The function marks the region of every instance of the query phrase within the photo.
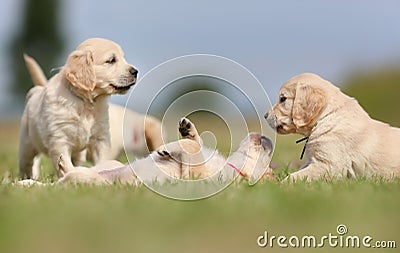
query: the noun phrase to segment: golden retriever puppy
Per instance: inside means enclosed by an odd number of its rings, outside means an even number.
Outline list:
[[[270,126],[281,134],[297,133],[308,137],[306,152],[309,158],[308,162],[303,168],[289,176],[289,180],[307,179],[307,181],[323,178],[334,179],[377,176],[389,179],[400,176],[400,158],[398,150],[400,141],[400,129],[392,127],[387,124],[371,119],[355,99],[344,94],[334,85],[315,74],[305,73],[292,78],[283,85],[279,92],[279,100],[265,116]]]
[[[148,183],[158,182],[163,183],[170,180],[170,176],[181,179],[202,179],[212,175],[219,173],[216,177],[220,180],[230,180],[236,177],[240,179],[247,179],[252,175],[254,170],[263,171],[269,167],[273,146],[271,140],[257,133],[250,133],[241,143],[237,151],[227,158],[223,157],[218,151],[202,147],[202,143],[194,124],[184,117],[179,124],[179,130],[183,138],[178,141],[166,144],[150,154],[148,157],[136,160],[129,165],[121,166],[111,165],[99,164],[97,168],[78,168],[67,173],[57,182],[64,183],[70,182],[75,183],[109,184],[117,182],[136,185],[140,182],[137,176],[139,176],[141,181]],[[59,161],[60,171],[64,171],[64,162],[62,156]]]
[[[64,170],[68,171],[74,168],[74,164],[81,160],[81,152],[87,148],[90,160],[96,163],[103,159],[110,145],[108,112],[108,97],[112,94],[125,94],[136,81],[138,71],[131,65],[126,62],[123,51],[119,45],[109,40],[97,38],[92,38],[83,42],[68,57],[66,63],[58,74],[52,77],[44,86],[38,84],[27,93],[25,109],[21,121],[21,127],[19,141],[19,169],[21,178],[31,178],[34,157],[41,153],[49,155],[55,168],[58,168],[58,160],[61,154],[65,161]],[[32,74],[38,73],[32,80],[37,84],[42,83],[46,79],[40,69],[27,67]]]
[[[125,147],[125,152],[135,155],[135,157],[142,157],[146,156],[157,147],[161,146],[163,142],[161,122],[154,117],[148,115],[144,115],[115,104],[109,104],[109,116],[111,147],[106,153],[107,155],[106,159],[116,159]],[[31,76],[33,83],[38,86],[45,86],[47,82],[47,78],[38,63],[32,58],[27,55],[24,55],[25,62]],[[40,157],[36,156],[34,160],[32,178],[38,178],[39,170]],[[83,160],[87,154],[83,154]]]
[[[110,132],[111,142],[111,148],[109,159],[116,159],[118,156],[124,149],[127,154],[133,154],[137,157],[144,157],[163,144],[162,129],[160,121],[154,117],[148,115],[144,115],[120,106],[114,104],[110,104],[109,109]]]

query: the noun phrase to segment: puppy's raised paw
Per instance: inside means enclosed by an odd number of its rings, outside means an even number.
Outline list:
[[[200,137],[194,124],[188,119],[184,117],[179,122],[179,131],[182,137],[185,138],[194,140],[200,143]]]
[[[191,135],[191,131],[192,123],[186,118],[182,118],[179,122],[179,131],[183,138],[184,137],[188,137],[186,136]]]

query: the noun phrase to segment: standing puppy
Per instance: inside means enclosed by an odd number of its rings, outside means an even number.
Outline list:
[[[399,154],[400,136],[400,129],[370,118],[369,116],[358,103],[357,100],[346,95],[329,82],[314,74],[305,73],[294,77],[285,83],[279,91],[279,100],[265,116],[270,126],[274,128],[280,134],[298,133],[308,137],[306,152],[310,161],[300,170],[288,176],[291,180],[304,179],[310,180],[325,178],[367,177],[376,176],[389,179],[400,176],[400,158]]]
[[[57,171],[58,165],[58,160],[61,154],[65,162],[64,170],[68,171],[73,169],[73,165],[81,159],[80,155],[83,150],[87,149],[90,160],[96,163],[104,158],[110,144],[108,113],[108,97],[112,94],[125,94],[136,81],[138,71],[126,62],[123,51],[119,45],[109,40],[97,38],[93,38],[85,41],[78,46],[76,50],[69,55],[65,65],[58,74],[51,78],[45,86],[35,86],[27,93],[25,109],[21,121],[21,126],[19,142],[19,169],[21,178],[31,178],[34,157],[40,153],[44,153],[50,156],[54,167]]]

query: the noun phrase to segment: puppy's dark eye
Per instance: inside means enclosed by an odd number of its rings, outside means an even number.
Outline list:
[[[281,98],[280,96],[280,103],[284,103],[286,101],[287,97],[282,96]]]
[[[116,63],[116,59],[117,58],[113,57],[106,61],[107,64],[112,64]]]

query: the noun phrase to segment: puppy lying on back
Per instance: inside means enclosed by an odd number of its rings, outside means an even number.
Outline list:
[[[219,172],[218,179],[223,181],[235,179],[248,179],[253,175],[254,171],[267,171],[263,178],[271,176],[271,170],[269,167],[273,146],[271,140],[257,133],[251,133],[243,139],[237,151],[232,153],[230,157],[226,158],[219,154],[218,151],[202,147],[202,143],[194,124],[184,117],[179,124],[179,130],[183,138],[178,141],[166,144],[150,154],[148,157],[136,160],[130,165],[121,166],[121,163],[114,161],[103,161],[96,166],[91,168],[85,168],[79,167],[66,173],[63,177],[59,179],[58,183],[88,183],[100,185],[105,184],[111,184],[117,182],[136,185],[140,183],[134,172],[146,183],[152,183],[154,182],[163,183],[170,180],[170,176],[181,179],[202,179]],[[38,182],[30,180],[23,180],[18,183],[24,185],[38,184]],[[64,159],[61,157],[58,164],[62,173],[64,170]]]
[[[125,147],[125,152],[134,154],[137,157],[143,157],[148,155],[152,151],[163,144],[162,130],[161,123],[158,119],[148,115],[144,115],[120,106],[112,104],[110,104],[109,109],[110,130],[111,146],[110,159],[116,159],[121,152]]]
[[[108,108],[108,97],[112,94],[125,94],[136,81],[138,71],[126,62],[123,51],[119,45],[111,41],[98,38],[85,40],[76,50],[69,55],[66,63],[59,73],[52,77],[45,86],[35,86],[27,93],[25,109],[21,121],[21,127],[19,141],[19,169],[21,178],[31,178],[34,157],[41,153],[49,155],[55,168],[58,169],[58,160],[61,154],[65,162],[63,170],[68,171],[73,169],[75,164],[81,160],[81,152],[87,148],[90,160],[96,163],[104,158],[110,144],[109,133]],[[34,82],[41,83],[45,77],[40,70],[38,75],[33,77]],[[31,75],[37,73],[37,69],[28,66]]]
[[[270,126],[274,128],[279,134],[299,133],[309,138],[306,147],[306,152],[309,157],[309,162],[300,170],[288,176],[292,180],[302,179],[306,178],[309,181],[314,179],[325,178],[367,177],[376,176],[389,179],[400,176],[400,158],[399,154],[400,142],[400,129],[392,127],[387,124],[371,119],[355,99],[344,94],[336,87],[329,82],[314,74],[305,73],[294,77],[282,86],[279,92],[279,100],[265,116]]]

